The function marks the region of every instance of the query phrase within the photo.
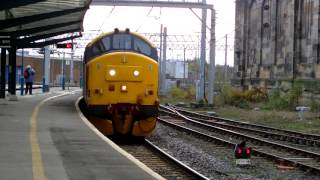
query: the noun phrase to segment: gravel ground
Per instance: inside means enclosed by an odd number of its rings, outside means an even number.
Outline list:
[[[153,135],[149,139],[158,146],[166,150],[170,154],[194,169],[211,179],[262,179],[303,179],[307,180],[312,179],[319,179],[319,177],[311,175],[297,169],[284,171],[277,169],[274,163],[258,157],[252,157],[252,165],[249,167],[240,167],[235,165],[233,153],[233,149],[228,148],[220,145],[217,145],[212,142],[204,141],[187,134],[158,123],[157,128]],[[228,174],[229,176],[222,175],[216,172],[220,172]]]

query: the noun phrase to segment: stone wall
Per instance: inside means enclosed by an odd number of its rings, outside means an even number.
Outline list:
[[[317,92],[317,85],[311,86],[320,82],[320,71],[319,12],[320,0],[236,0],[236,15],[235,44],[235,60],[234,58],[235,70],[233,81],[234,85],[245,89],[249,89],[254,86],[261,86],[270,89],[278,87],[282,88],[290,87],[292,83],[297,81],[305,84],[305,93],[312,93]]]

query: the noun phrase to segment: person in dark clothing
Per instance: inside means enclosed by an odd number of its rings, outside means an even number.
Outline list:
[[[32,89],[34,78],[35,72],[33,68],[29,65],[28,65],[24,72],[24,76],[26,84],[25,94],[27,94],[29,90],[29,93],[31,96],[32,94]]]

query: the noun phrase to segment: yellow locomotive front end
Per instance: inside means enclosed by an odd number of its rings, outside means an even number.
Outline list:
[[[150,57],[141,49],[146,48],[146,44],[138,48],[140,53],[128,48],[125,50],[111,51],[95,57],[85,64],[85,77],[86,81],[84,93],[85,100],[90,113],[99,118],[93,123],[106,135],[120,134],[134,136],[140,136],[144,137],[150,135],[155,128],[156,124],[156,118],[158,114],[159,99],[158,98],[158,62],[152,57],[157,52],[152,52],[150,47]],[[118,34],[122,35],[127,38],[132,37],[130,42],[133,48],[136,45],[132,41],[137,35],[129,33],[117,33],[112,35],[110,43],[114,43],[114,36]],[[141,38],[139,42],[141,46]]]

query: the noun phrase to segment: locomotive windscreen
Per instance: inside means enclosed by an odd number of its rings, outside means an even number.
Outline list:
[[[139,37],[129,33],[119,32],[120,33],[116,33],[110,34],[101,38],[92,44],[87,46],[85,50],[84,60],[85,62],[86,63],[95,57],[106,53],[113,52],[125,51],[136,52],[140,54],[143,54],[157,61],[158,57],[156,48],[153,47],[143,39]]]

